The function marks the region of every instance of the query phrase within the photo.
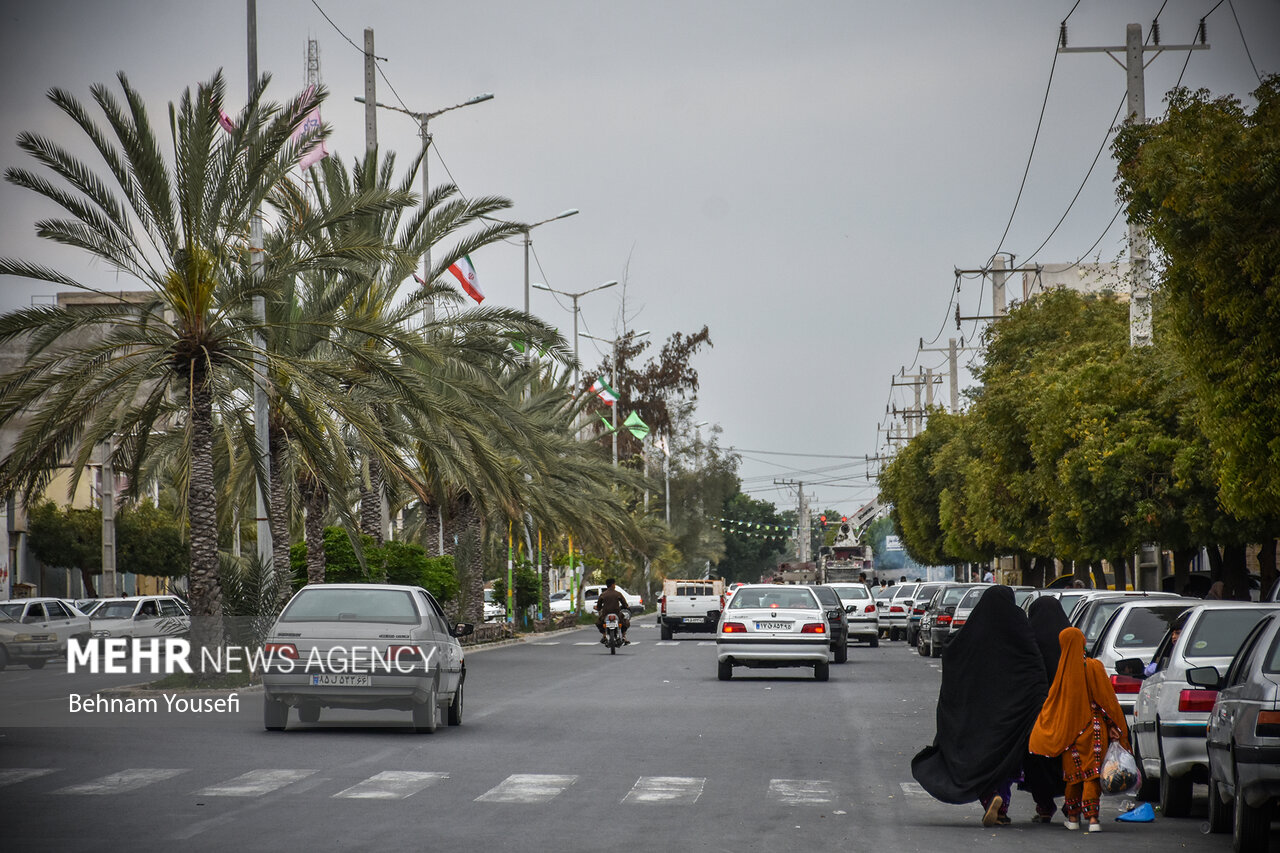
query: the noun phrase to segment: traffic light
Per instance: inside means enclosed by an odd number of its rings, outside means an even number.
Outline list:
[[[819,519],[823,527],[827,526],[826,525],[826,516],[824,515],[820,515]]]

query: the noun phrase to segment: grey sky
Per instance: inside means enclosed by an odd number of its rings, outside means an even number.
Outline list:
[[[696,361],[702,380],[700,417],[723,426],[722,443],[753,451],[842,455],[874,454],[886,404],[907,405],[906,388],[891,396],[890,375],[915,362],[917,340],[958,335],[947,314],[955,267],[981,267],[996,249],[1018,191],[1052,64],[1059,22],[1068,12],[1071,45],[1122,45],[1127,21],[1149,27],[1160,0],[1075,0],[919,2],[689,0],[637,2],[495,0],[465,3],[320,1],[322,9],[357,44],[372,26],[382,69],[410,110],[434,110],[489,91],[496,99],[434,120],[433,184],[454,178],[464,193],[508,195],[513,217],[532,222],[575,207],[581,215],[534,230],[533,279],[572,292],[627,275],[628,322],[656,340],[709,324],[715,346]],[[123,69],[146,96],[157,125],[182,89],[224,68],[235,105],[246,91],[244,1],[149,0],[5,2],[0,22],[0,165],[28,165],[13,140],[24,129],[76,138],[43,95],[57,85],[88,99],[88,87]],[[1038,257],[1026,257],[1049,233],[1080,185],[1124,94],[1124,71],[1103,54],[1060,55],[1026,188],[1004,246],[1022,261],[1073,262],[1097,241],[1116,211],[1110,159],[1105,155],[1063,225]],[[307,36],[320,41],[322,79],[332,93],[322,115],[336,130],[328,148],[348,161],[363,151],[362,58],[308,0],[260,0],[259,67],[273,74],[272,96],[281,100],[302,87]],[[1258,84],[1232,15],[1233,5],[1259,72],[1280,71],[1280,5],[1272,0],[1230,0],[1209,17],[1210,50],[1191,55],[1183,84],[1244,96]],[[107,287],[112,275],[35,240],[31,223],[49,211],[7,184],[0,186],[0,255],[44,260]],[[786,509],[795,498],[770,484],[773,476],[817,481],[863,473],[865,465],[805,474],[842,460],[743,453],[745,489]],[[523,252],[516,243],[488,247],[472,257],[492,303],[522,306]],[[1215,1],[1169,0],[1161,17],[1162,43],[1185,44]],[[1147,67],[1147,114],[1157,115],[1187,56],[1170,51]],[[619,288],[583,299],[584,329],[607,338],[619,331]],[[406,159],[419,145],[413,120],[385,111],[379,117],[379,140]],[[875,492],[864,480],[816,486],[818,502],[851,512]],[[52,289],[7,279],[0,283],[0,310],[11,310]],[[533,291],[533,311],[570,330],[572,317],[549,294]],[[977,282],[965,282],[958,297],[964,314],[986,313]],[[1092,252],[1107,261],[1124,250],[1119,222]],[[393,104],[397,98],[380,78],[378,99]],[[589,367],[600,359],[586,340],[582,359]],[[940,368],[943,357],[926,353],[918,363]]]

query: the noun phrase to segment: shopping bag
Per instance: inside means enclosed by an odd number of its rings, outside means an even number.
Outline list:
[[[1120,794],[1133,790],[1141,784],[1141,775],[1133,755],[1117,741],[1112,740],[1104,756],[1100,774],[1100,785],[1103,793],[1113,795]]]

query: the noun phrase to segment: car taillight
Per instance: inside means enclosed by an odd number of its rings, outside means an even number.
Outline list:
[[[1255,727],[1256,735],[1260,737],[1265,737],[1280,738],[1280,711],[1259,711],[1257,718]]]
[[[935,625],[950,625],[953,616],[945,614],[938,614],[934,621]]]
[[[264,652],[268,657],[277,656],[294,660],[297,660],[299,656],[295,645],[290,643],[266,643],[264,646]]]
[[[1217,690],[1197,689],[1183,689],[1179,696],[1178,710],[1182,712],[1211,712],[1217,695]]]
[[[923,608],[913,608],[912,615],[921,616],[925,613]]]
[[[722,593],[719,597],[720,603],[720,608],[722,612],[725,607],[726,600],[726,596]]]
[[[1115,694],[1135,694],[1139,693],[1142,683],[1141,679],[1130,676],[1115,674],[1110,677]]]
[[[962,619],[957,620],[952,620],[952,628],[960,628],[965,624],[966,620]]]
[[[721,627],[721,632],[726,633],[742,633],[746,631],[745,625],[743,623],[735,622],[724,622]]]
[[[416,657],[420,658],[422,655],[421,649],[415,645],[394,645],[387,648],[387,662],[392,663],[397,662],[406,656],[410,658]]]
[[[666,596],[664,595],[660,597],[659,601],[661,613],[662,615],[666,615]]]
[[[894,605],[889,608],[889,613],[903,613],[904,609],[900,606]]]
[[[876,612],[877,608],[875,604],[867,604],[864,609],[864,613],[872,613]]]
[[[826,634],[826,628],[825,624],[819,623],[807,623],[802,627],[801,634]]]

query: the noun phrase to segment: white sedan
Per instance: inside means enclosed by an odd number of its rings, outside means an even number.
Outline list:
[[[153,595],[104,600],[90,617],[93,639],[162,637],[186,635],[190,627],[190,615],[182,601],[175,596],[167,595]]]
[[[17,599],[0,603],[0,612],[31,630],[56,636],[57,653],[66,654],[69,639],[73,637],[86,641],[90,634],[90,618],[70,604],[57,598],[43,597],[41,598]]]
[[[763,668],[794,667],[813,667],[815,680],[826,681],[829,676],[827,615],[817,598],[806,586],[771,585],[746,585],[737,590],[723,613],[717,629],[718,678],[729,681],[734,667]]]

